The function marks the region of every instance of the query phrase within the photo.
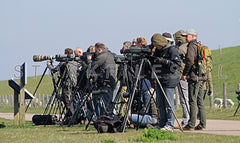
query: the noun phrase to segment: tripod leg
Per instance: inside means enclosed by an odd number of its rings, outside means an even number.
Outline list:
[[[234,116],[235,116],[240,106],[240,102],[239,100],[239,104],[234,114]]]
[[[166,95],[166,93],[165,93],[163,88],[154,70],[152,66],[151,66],[151,70],[157,82],[157,83],[159,86],[168,104],[177,122],[179,126],[181,131],[183,131],[182,127],[180,125],[179,121],[177,119],[175,112],[173,112],[173,109]],[[151,65],[151,64],[149,60],[146,59],[149,65]]]
[[[33,94],[34,97],[36,93],[43,78],[47,70],[47,67],[46,67],[39,82]],[[32,100],[33,99],[31,99],[26,108],[25,112],[27,112],[28,109],[30,104],[31,104]]]
[[[128,101],[128,105],[127,110],[125,114],[122,126],[122,132],[126,131],[125,130],[126,125],[128,117],[129,111],[131,108],[134,97],[137,87],[138,83],[138,79],[139,79],[143,64],[144,60],[142,58],[141,62],[138,74],[135,82],[133,91]]]

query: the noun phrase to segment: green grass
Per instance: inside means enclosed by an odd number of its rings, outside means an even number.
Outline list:
[[[99,134],[93,126],[90,126],[87,131],[84,130],[86,125],[76,125],[72,127],[61,127],[57,125],[45,126],[47,127],[41,126],[35,126],[31,121],[27,121],[25,126],[16,127],[12,125],[13,120],[9,120],[0,118],[0,125],[4,124],[6,127],[0,129],[0,136],[1,142],[25,142],[23,143],[41,142],[45,143],[46,142],[63,142],[80,143],[78,142],[89,143],[111,142],[122,143],[131,142],[135,142],[135,140],[143,135],[143,129],[139,129],[138,131],[134,129],[127,129],[125,133],[109,133]],[[206,143],[235,142],[239,142],[240,136],[234,136],[218,135],[198,133],[180,132],[173,132],[173,134],[177,139],[177,141],[164,140],[163,142],[183,143],[202,142]]]
[[[27,113],[38,114],[42,114],[44,112],[45,108],[46,107],[39,107],[35,108],[33,107],[29,107],[27,111]],[[3,113],[13,113],[14,111],[14,107],[12,106],[0,106],[0,112]]]
[[[222,49],[222,54],[221,56],[219,50],[216,50],[212,51],[213,57],[213,69],[212,74],[213,78],[214,96],[214,97],[218,97],[222,98],[223,96],[223,83],[226,83],[227,85],[227,94],[228,98],[232,99],[236,102],[237,101],[235,92],[237,89],[240,82],[240,74],[239,76],[240,68],[240,54],[239,56],[240,50],[240,46],[236,46],[238,47],[234,47],[226,48]],[[219,78],[219,73],[218,73],[220,63],[222,66],[221,76],[225,76],[228,78]]]
[[[53,90],[53,86],[51,77],[49,75],[45,75],[41,82],[39,87],[36,93],[36,94],[45,95],[51,95],[51,94]],[[38,77],[28,77],[26,86],[25,87],[29,92],[33,94],[41,78],[41,76],[36,76]],[[13,95],[14,93],[13,89],[8,85],[8,81],[0,81],[0,95]],[[20,80],[18,79],[15,80],[20,84]]]

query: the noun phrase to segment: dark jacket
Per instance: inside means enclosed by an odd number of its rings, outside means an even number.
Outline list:
[[[164,47],[160,50],[156,49],[154,56],[159,57],[164,59],[158,64],[154,64],[155,67],[158,67],[156,71],[156,73],[163,87],[167,87],[172,88],[176,87],[176,86],[179,82],[179,75],[178,71],[180,66],[181,66],[181,60],[179,56],[179,53],[175,47],[171,45],[167,45],[169,46]]]
[[[107,49],[104,49],[101,53],[96,56],[93,62],[91,68],[92,66],[91,70],[93,73],[94,71],[97,76],[97,80],[98,86],[110,86],[111,88],[115,88],[116,76],[115,74],[116,70],[116,65],[115,63],[113,54]]]
[[[52,66],[54,65],[48,65],[48,68],[53,72],[60,72],[61,80],[61,86],[68,87],[72,87],[76,86],[77,82],[78,75],[79,71],[79,66],[80,66],[78,62],[74,61],[69,61],[67,62],[61,62],[55,67]]]
[[[197,40],[193,40],[187,45],[188,49],[187,47],[187,53],[185,59],[186,57],[185,61],[185,65],[186,64],[184,69],[183,72],[183,76],[187,76],[188,81],[189,80],[196,81],[205,80],[205,76],[199,75],[198,61],[197,46]]]

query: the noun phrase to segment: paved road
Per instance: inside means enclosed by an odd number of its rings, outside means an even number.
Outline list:
[[[206,130],[202,131],[184,131],[187,132],[196,132],[207,133],[214,134],[225,135],[240,136],[240,121],[226,120],[207,120],[207,126]],[[0,113],[0,118],[12,119],[14,118],[13,113]],[[25,119],[31,121],[34,114],[26,114]],[[180,118],[179,121],[180,122],[181,122]],[[177,125],[176,121],[175,124],[176,125]],[[181,130],[177,130],[175,131],[179,131]]]
[[[183,131],[186,132],[197,132],[213,134],[226,135],[240,136],[240,121],[228,120],[207,120],[206,126],[207,126],[206,130],[202,131]],[[176,121],[175,124],[176,125],[177,125]],[[181,122],[181,120],[178,121]]]

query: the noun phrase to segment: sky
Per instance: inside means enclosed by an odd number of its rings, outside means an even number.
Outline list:
[[[198,41],[199,41],[213,50],[218,49],[220,45],[222,48],[231,47],[240,45],[240,1],[238,0],[147,0],[89,0],[85,1],[81,0],[0,0],[0,44],[1,54],[0,58],[1,69],[0,80],[8,80],[12,78],[19,78],[19,65],[26,63],[27,76],[42,75],[46,65],[46,61],[40,62],[32,62],[33,55],[49,55],[54,56],[58,54],[63,54],[65,48],[72,48],[73,50],[77,47],[81,47],[85,52],[89,46],[99,42],[104,43],[113,53],[120,54],[120,50],[124,41],[131,41],[135,38],[140,37],[145,37],[150,45],[151,36],[155,33],[162,33],[167,32],[173,34],[179,30],[195,29],[198,34]],[[35,66],[39,66],[35,72]],[[55,65],[59,63],[54,62]]]

